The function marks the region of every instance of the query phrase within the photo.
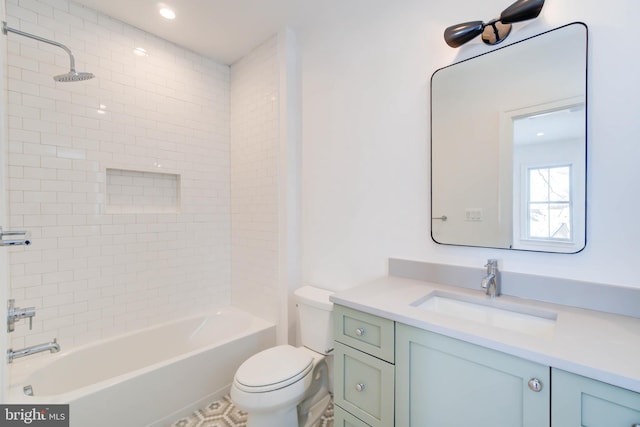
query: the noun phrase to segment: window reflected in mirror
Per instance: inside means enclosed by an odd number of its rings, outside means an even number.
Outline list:
[[[528,185],[529,190],[527,204],[527,229],[526,238],[530,240],[537,240],[550,242],[559,241],[564,242],[571,241],[571,231],[572,227],[571,212],[571,166],[542,166],[528,169]]]

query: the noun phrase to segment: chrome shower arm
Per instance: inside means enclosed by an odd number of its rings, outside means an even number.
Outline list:
[[[12,28],[7,25],[6,21],[2,21],[2,30],[5,35],[10,32],[26,37],[58,47],[62,49],[69,55],[70,59],[70,70],[75,73],[75,60],[73,55],[70,49],[64,45],[58,42],[54,41],[35,35],[28,33]]]

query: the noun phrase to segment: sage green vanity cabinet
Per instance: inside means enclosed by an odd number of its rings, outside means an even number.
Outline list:
[[[552,398],[552,427],[640,427],[640,394],[605,383],[554,368],[552,372],[553,389]]]
[[[395,325],[393,321],[339,306],[334,306],[334,336],[335,340],[334,359],[334,403],[336,407],[336,426],[351,426],[392,427],[394,423],[394,400],[395,366],[394,341]]]
[[[334,378],[335,427],[460,427],[470,425],[477,427],[640,427],[640,393],[635,392],[464,341],[341,306],[334,306],[334,335],[335,339]]]
[[[550,368],[493,350],[406,325],[396,324],[396,426],[409,427],[457,427],[469,425],[476,427],[548,427],[550,423]]]

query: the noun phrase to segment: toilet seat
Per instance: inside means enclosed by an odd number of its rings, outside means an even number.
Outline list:
[[[238,389],[250,393],[264,393],[283,388],[295,383],[306,376],[313,368],[313,358],[307,351],[288,345],[282,345],[267,349],[247,359],[237,370],[234,380],[235,385]]]

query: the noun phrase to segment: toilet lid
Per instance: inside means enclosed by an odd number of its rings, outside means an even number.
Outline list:
[[[235,376],[236,385],[243,390],[249,392],[264,392],[279,389],[294,383],[305,376],[313,368],[313,359],[309,353],[289,345],[281,345],[263,351],[247,359],[238,369]]]

